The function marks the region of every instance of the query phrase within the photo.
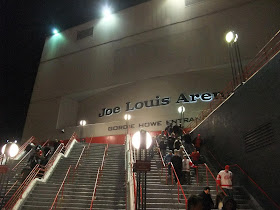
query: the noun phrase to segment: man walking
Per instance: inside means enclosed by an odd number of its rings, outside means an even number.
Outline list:
[[[231,197],[233,196],[232,187],[232,173],[233,172],[229,171],[229,165],[226,165],[225,168],[225,170],[222,170],[218,173],[217,178],[217,184],[220,185],[226,194]]]

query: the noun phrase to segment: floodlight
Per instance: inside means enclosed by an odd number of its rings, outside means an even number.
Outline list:
[[[19,148],[17,144],[13,143],[12,143],[9,149],[9,155],[10,157],[14,157],[18,154],[19,150]]]
[[[141,141],[140,135],[141,137],[140,131],[138,131],[133,135],[132,140],[132,144],[134,148],[139,149],[140,147],[140,139]],[[147,149],[151,146],[152,142],[152,138],[150,134],[147,131],[146,133],[146,149]]]
[[[87,124],[86,120],[81,120],[80,123],[81,126],[85,126]]]
[[[235,32],[231,31],[227,33],[226,36],[226,41],[229,43],[231,43],[234,39],[235,38],[234,33]]]
[[[106,6],[103,8],[103,9],[102,13],[104,17],[107,17],[111,15],[112,13],[112,11],[110,7]]]
[[[59,33],[58,29],[54,28],[52,31],[54,35],[58,34]]]
[[[178,112],[180,113],[184,113],[185,111],[185,107],[184,106],[180,106],[179,108],[178,106]]]
[[[129,114],[125,114],[124,117],[125,120],[127,121],[131,119],[131,115]]]

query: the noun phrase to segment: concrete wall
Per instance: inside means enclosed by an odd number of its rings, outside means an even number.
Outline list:
[[[240,39],[239,43],[244,64],[251,59],[272,36],[279,29],[280,7],[279,0],[238,0],[232,1],[226,0],[205,0],[187,7],[184,0],[153,0],[119,12],[113,15],[108,19],[98,19],[70,29],[57,35],[49,37],[46,41],[34,87],[23,136],[23,139],[36,134],[40,138],[46,138],[60,134],[58,130],[64,126],[76,126],[73,121],[86,118],[90,124],[118,121],[122,118],[115,115],[101,119],[97,115],[102,108],[118,105],[122,106],[128,101],[135,103],[141,101],[155,98],[158,93],[161,97],[168,96],[176,97],[181,93],[202,93],[208,91],[218,91],[230,80],[231,76],[228,57],[227,48],[224,38],[226,32],[233,29],[238,32]],[[150,110],[146,109],[138,110],[135,117],[150,119],[159,114],[158,119],[177,118],[178,114],[173,106],[165,106],[168,108],[158,107]],[[60,105],[61,98],[68,98],[77,102],[79,106],[76,118],[74,108],[72,118],[63,123],[62,116],[57,114],[63,112]],[[92,36],[76,41],[77,32],[93,26],[94,27]],[[188,113],[195,113],[202,109],[203,105],[188,107]],[[52,108],[44,110],[46,104]],[[168,113],[164,117],[162,113]],[[70,105],[74,103],[69,101]]]
[[[205,140],[206,145],[214,154],[222,164],[232,164],[236,163],[240,165],[274,200],[280,203],[280,198],[278,194],[278,190],[280,186],[279,176],[280,172],[280,158],[279,154],[280,144],[280,112],[279,108],[280,100],[279,90],[280,86],[280,53],[275,58],[243,86],[238,89],[232,97],[194,131],[194,136],[200,133]],[[244,137],[246,133],[257,128],[266,123],[272,123],[273,135],[272,137],[273,143],[264,147],[255,150],[250,152],[246,152]],[[248,186],[252,194],[257,194],[262,201],[266,204],[265,209],[275,209],[266,203],[265,195],[259,195],[257,189],[248,184],[251,181],[247,180],[243,184]]]

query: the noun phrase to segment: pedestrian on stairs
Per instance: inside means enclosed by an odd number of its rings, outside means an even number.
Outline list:
[[[214,207],[214,203],[211,197],[210,190],[210,186],[209,188],[208,186],[204,188],[203,192],[199,195],[203,200],[203,210],[209,210],[213,208]]]
[[[178,178],[181,183],[182,171],[182,159],[179,155],[179,154],[178,150],[173,151],[175,152],[174,156],[172,157],[171,161],[173,165]],[[176,175],[174,178],[176,183],[177,183],[177,180]]]
[[[217,178],[217,183],[224,191],[229,197],[233,197],[232,182],[232,173],[233,172],[229,171],[229,165],[226,165],[225,168],[225,170],[222,170],[218,173]]]
[[[164,158],[164,162],[167,166],[168,164],[168,175],[171,176],[171,167],[170,163],[173,156],[172,150],[170,150],[166,156]]]
[[[196,195],[192,195],[188,198],[187,209],[190,210],[203,210],[203,202],[201,197]]]
[[[187,183],[185,184],[190,185],[190,164],[191,166],[190,158],[189,160],[185,154],[183,161],[182,159],[182,176],[183,176],[182,178],[183,182],[182,180],[183,184]]]

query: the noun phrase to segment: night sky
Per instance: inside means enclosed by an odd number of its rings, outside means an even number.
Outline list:
[[[40,60],[41,54],[43,49],[45,38],[50,35],[53,27],[57,27],[62,31],[71,27],[84,23],[93,19],[101,17],[101,9],[104,4],[110,5],[116,12],[121,10],[148,1],[146,0],[54,0],[0,0],[0,50],[1,54],[0,63],[0,133],[0,141],[2,142],[8,139],[12,140],[21,138],[36,75]]]

